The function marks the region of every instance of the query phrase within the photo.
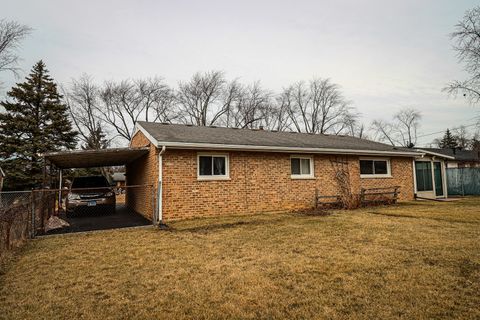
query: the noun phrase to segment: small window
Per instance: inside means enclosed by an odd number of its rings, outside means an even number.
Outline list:
[[[368,176],[376,177],[374,176],[381,177],[385,177],[390,176],[390,165],[389,160],[380,160],[366,159],[362,159],[364,160],[360,160],[360,172],[361,176],[362,176],[370,177]]]
[[[228,156],[224,155],[198,155],[198,179],[217,179],[228,178]]]
[[[292,178],[312,178],[314,177],[313,172],[313,161],[312,157],[300,157],[294,156],[296,157],[291,157],[291,174]]]

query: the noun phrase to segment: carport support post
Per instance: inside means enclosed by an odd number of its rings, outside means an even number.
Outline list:
[[[61,169],[59,169],[59,187],[58,204],[58,213],[60,213],[60,209],[62,209],[62,191],[63,185],[62,187],[63,174],[63,170]]]
[[[33,189],[31,192],[31,229],[31,237],[32,239],[35,238],[36,233],[35,230],[35,220],[36,216],[35,207],[35,194]]]

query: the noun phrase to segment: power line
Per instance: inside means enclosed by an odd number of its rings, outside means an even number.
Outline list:
[[[463,127],[466,128],[474,126],[478,126],[479,125],[478,121],[477,123],[475,123],[467,125],[462,125],[458,127],[450,128],[448,129],[450,130],[454,130],[459,129]],[[446,131],[444,130],[440,131],[439,131],[431,133],[420,135],[416,137],[419,138],[420,138],[429,136],[437,134],[443,133]],[[474,119],[476,118],[471,118]]]

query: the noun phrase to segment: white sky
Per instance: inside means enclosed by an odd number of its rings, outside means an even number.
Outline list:
[[[260,80],[263,86],[276,91],[298,80],[307,80],[313,77],[328,77],[341,86],[345,94],[362,114],[362,120],[367,123],[376,118],[388,118],[402,107],[411,107],[421,110],[424,118],[420,134],[438,131],[474,122],[473,118],[479,114],[480,108],[470,106],[462,99],[450,98],[440,90],[451,80],[465,78],[462,68],[457,62],[449,35],[466,10],[474,7],[479,2],[463,0],[341,1],[312,0],[308,1],[129,1],[125,0],[107,1],[0,0],[0,18],[12,19],[30,26],[36,30],[23,42],[21,68],[27,72],[36,61],[43,59],[54,78],[62,84],[84,73],[92,75],[98,82],[115,79],[161,76],[173,87],[180,80],[187,80],[195,71],[224,70],[229,78],[239,78],[246,83]],[[8,87],[14,84],[14,78],[1,74]],[[420,143],[429,143],[435,136],[420,139]]]

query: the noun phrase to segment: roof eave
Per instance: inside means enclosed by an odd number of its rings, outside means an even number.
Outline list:
[[[428,150],[420,149],[416,149],[419,151],[426,154],[435,156],[445,158],[445,159],[456,160],[456,158],[451,156],[446,155],[434,152]]]
[[[164,146],[168,148],[187,149],[197,149],[220,150],[249,151],[277,152],[300,153],[334,154],[370,155],[385,156],[414,157],[420,157],[424,155],[423,153],[415,152],[397,152],[393,151],[371,150],[342,149],[326,148],[314,148],[292,147],[265,146],[245,145],[212,144],[208,143],[193,143],[179,142],[157,141],[156,147],[160,147]]]
[[[134,132],[132,136],[133,137],[139,132],[140,132],[154,145],[158,147],[159,145],[159,144],[158,140],[153,137],[138,121],[135,125]],[[132,140],[131,138],[129,145],[130,146],[131,146],[133,138]]]
[[[421,152],[413,152],[370,150],[342,149],[328,148],[314,148],[292,147],[267,146],[245,145],[216,144],[206,143],[173,142],[165,141],[159,141],[150,134],[141,124],[137,122],[135,128],[134,135],[139,131],[154,145],[159,148],[163,146],[171,148],[184,149],[198,149],[221,150],[248,151],[278,152],[299,153],[335,154],[342,154],[346,155],[350,154],[357,155],[382,156],[416,157],[421,157],[425,154]]]

